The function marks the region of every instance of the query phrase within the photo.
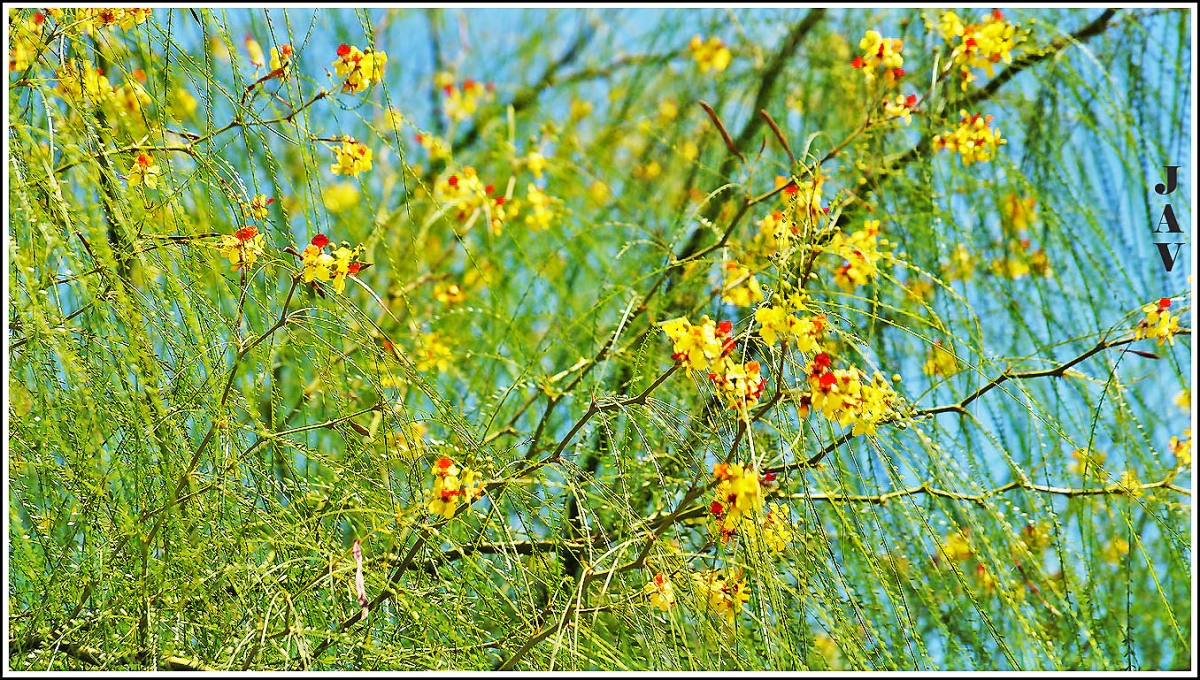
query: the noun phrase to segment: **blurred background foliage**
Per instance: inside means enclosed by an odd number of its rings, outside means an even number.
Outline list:
[[[194,10],[112,13],[10,11],[8,285],[9,666],[15,669],[1188,669],[1191,656],[1190,245],[1165,273],[1152,232],[1168,199],[1191,242],[1191,43],[1188,10],[1009,10],[1002,16],[1020,38],[1010,55],[964,84],[938,10]],[[815,353],[763,341],[754,311],[802,291],[808,312],[827,318],[823,351],[897,391],[875,433],[862,434],[809,411],[804,394]],[[664,320],[731,320],[739,357],[760,361],[765,389],[748,427],[703,372],[674,371]],[[752,464],[783,523],[779,547],[745,529],[728,542],[710,527],[716,462]],[[352,248],[365,267],[343,289],[297,281],[299,253],[318,233]],[[968,165],[933,140],[958,128],[961,111],[989,116],[1006,141],[989,161]],[[830,245],[875,221],[885,242],[875,275],[848,285]],[[765,219],[797,210],[787,185],[808,187],[819,174],[822,195],[791,251],[764,249]],[[441,457],[483,479],[484,497],[440,517],[427,508]],[[903,72],[895,83],[852,65],[867,31],[902,40]],[[377,79],[347,89],[335,65],[341,44],[388,55]],[[1167,343],[1135,339],[1135,329],[1161,297],[1185,329]],[[219,246],[254,225],[263,252],[236,271]],[[345,135],[371,150],[370,169],[331,168]],[[1172,198],[1152,193],[1167,164],[1183,168]],[[673,583],[674,607],[656,607],[654,576]],[[897,95],[908,99],[909,124],[881,107]],[[357,595],[355,544],[361,545],[366,611]],[[963,23],[983,26],[991,9],[958,10]],[[727,266],[747,266],[755,282],[732,281]],[[726,589],[705,590],[708,571],[718,569]]]

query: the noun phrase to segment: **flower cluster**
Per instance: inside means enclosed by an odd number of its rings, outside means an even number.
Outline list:
[[[722,301],[740,307],[748,307],[761,302],[764,298],[760,285],[752,272],[746,267],[742,266],[736,262],[731,261],[724,264],[724,278],[721,295]]]
[[[1004,245],[1007,251],[1004,256],[993,259],[990,263],[990,269],[995,275],[1014,279],[1018,279],[1031,274],[1038,276],[1044,276],[1049,274],[1052,268],[1049,258],[1044,249],[1032,249],[1030,240],[1026,238],[1020,239],[1011,239]]]
[[[330,244],[330,240],[324,234],[317,234],[299,255],[303,266],[302,279],[305,283],[314,283],[322,281],[330,281],[335,291],[340,293],[344,290],[346,278],[356,274],[367,266],[358,259],[361,253],[362,247],[350,248],[348,243],[344,242],[330,253],[324,249]]]
[[[844,291],[851,292],[858,286],[864,285],[874,278],[878,271],[877,262],[883,255],[879,247],[888,245],[888,240],[878,238],[882,223],[878,220],[867,220],[863,229],[855,231],[848,236],[841,232],[835,233],[827,247],[828,251],[842,257],[844,262],[834,270],[834,282]]]
[[[248,224],[231,235],[227,234],[222,236],[217,246],[221,254],[231,262],[231,271],[237,271],[251,266],[257,258],[264,253],[264,243],[265,235],[258,232],[257,227]]]
[[[159,176],[163,173],[161,167],[155,163],[151,155],[144,152],[138,155],[126,174],[128,186],[133,187],[143,184],[150,188],[156,188]]]
[[[12,21],[10,33],[10,71],[24,71],[35,61],[43,48],[42,37],[45,19],[45,15],[39,11],[27,16],[24,20]]]
[[[436,284],[434,288],[434,299],[441,303],[450,306],[458,305],[465,301],[466,296],[459,283],[442,281]]]
[[[710,505],[714,532],[726,541],[731,540],[747,517],[753,518],[764,508],[764,501],[762,490],[762,482],[774,481],[774,475],[761,479],[752,466],[719,462],[714,465],[713,473],[718,483],[715,494],[716,498]]]
[[[439,372],[443,372],[449,369],[453,354],[450,346],[439,332],[431,332],[421,337],[420,344],[414,353],[415,363],[417,370],[424,372],[435,370]]]
[[[692,578],[703,608],[721,616],[727,625],[732,625],[741,609],[748,601],[750,596],[741,573],[736,576],[726,576],[715,570],[699,573],[693,573]]]
[[[748,409],[758,403],[766,383],[765,378],[760,375],[761,366],[757,360],[743,363],[727,362],[724,372],[714,372],[709,375],[717,390],[726,400],[731,408],[741,414],[744,418],[748,418]]]
[[[904,73],[902,66],[904,62],[901,52],[903,41],[895,38],[883,38],[879,32],[868,29],[858,46],[864,53],[860,56],[855,56],[851,63],[852,67],[856,69],[862,69],[867,81],[871,82],[876,78],[876,69],[883,68],[885,80],[890,84],[903,77]]]
[[[971,69],[983,69],[990,78],[994,75],[994,65],[1002,61],[1007,64],[1012,64],[1011,51],[1025,36],[1017,34],[1017,25],[1006,22],[1000,9],[987,14],[979,24],[966,24],[953,12],[947,12],[942,15],[937,28],[945,41],[953,46],[951,57],[952,65],[959,68],[962,81],[961,86],[964,92],[975,79]]]
[[[68,22],[83,33],[90,35],[97,29],[119,27],[123,30],[130,30],[133,26],[142,24],[148,19],[152,12],[152,8],[84,8],[64,9],[50,8],[45,11],[58,23]]]
[[[277,48],[272,47],[270,52],[271,56],[269,64],[272,74],[276,74],[282,79],[286,79],[290,74],[293,61],[293,47],[289,44],[284,44]]]
[[[814,357],[807,369],[810,392],[801,399],[801,404],[822,413],[825,418],[842,426],[853,424],[852,435],[874,434],[879,423],[888,416],[897,395],[882,375],[876,373],[869,381],[863,371],[853,367],[846,369],[832,369],[832,358],[823,351]]]
[[[342,44],[337,49],[337,57],[333,63],[337,77],[342,79],[342,92],[354,94],[365,90],[371,83],[380,83],[384,75],[384,71],[387,60],[387,54],[383,52],[375,52],[368,48],[365,52],[356,47]]]
[[[436,461],[433,467],[433,472],[435,476],[434,487],[427,505],[428,510],[447,519],[453,518],[460,503],[468,505],[482,496],[484,492],[484,484],[480,481],[476,472],[466,468],[460,469],[450,458],[443,456]]]
[[[433,193],[435,201],[457,209],[456,216],[460,222],[466,220],[477,211],[483,211],[493,235],[500,234],[503,226],[512,216],[506,206],[507,201],[504,196],[493,196],[495,189],[493,185],[485,185],[473,167],[467,165],[459,172],[441,177],[435,184]]]
[[[752,546],[760,543],[772,553],[777,554],[782,553],[795,536],[795,529],[789,517],[789,508],[781,503],[771,503],[766,508],[766,512],[759,515],[756,521],[744,523],[745,533]]]
[[[905,125],[911,124],[912,113],[918,102],[917,95],[906,95],[898,94],[894,99],[886,98],[883,99],[884,114],[890,118],[903,118]]]
[[[248,206],[247,210],[250,215],[259,220],[265,220],[268,214],[268,209],[271,204],[275,202],[275,199],[262,194],[256,194],[251,200]]]
[[[776,188],[784,186],[783,192],[786,207],[784,212],[785,220],[793,224],[793,233],[797,233],[795,225],[817,225],[821,218],[828,213],[828,208],[822,206],[822,187],[824,180],[823,175],[817,175],[813,178],[799,181],[787,177],[777,176],[775,180]]]
[[[666,334],[673,344],[672,358],[678,361],[683,368],[693,370],[719,372],[728,364],[728,356],[735,346],[735,342],[729,335],[732,329],[732,323],[728,321],[715,323],[705,315],[698,325],[693,325],[683,316],[660,324]]]
[[[669,579],[661,573],[657,573],[649,583],[643,588],[643,592],[649,596],[649,600],[651,605],[663,611],[667,611],[676,605],[676,598],[673,585]]]
[[[557,217],[556,207],[561,203],[560,199],[551,196],[530,182],[528,186],[524,206],[529,206],[524,218],[525,223],[532,231],[539,231],[547,229],[552,225]]]
[[[1168,449],[1173,453],[1177,460],[1176,464],[1178,468],[1185,468],[1189,467],[1191,463],[1192,439],[1192,430],[1188,428],[1183,431],[1182,438],[1177,436],[1172,436],[1168,444]]]
[[[474,115],[481,101],[490,101],[493,95],[494,87],[493,83],[484,84],[471,79],[464,80],[461,85],[455,84],[452,77],[448,74],[439,74],[438,83],[445,95],[444,108],[447,116],[453,121],[460,122]]]
[[[1156,303],[1151,303],[1143,306],[1141,310],[1145,316],[1135,328],[1135,339],[1152,338],[1157,340],[1157,345],[1163,345],[1165,341],[1174,346],[1174,337],[1179,329],[1179,316],[1173,316],[1169,310],[1171,303],[1170,298],[1163,297]]]
[[[56,94],[68,102],[75,104],[82,104],[86,102],[101,103],[113,96],[114,89],[109,80],[100,70],[87,61],[72,60],[63,62],[56,71],[57,85],[55,89]]]
[[[337,175],[355,176],[372,168],[372,149],[350,137],[343,137],[341,147],[332,149],[336,161],[330,166],[331,173]]]
[[[755,249],[766,254],[781,254],[786,255],[791,245],[793,238],[799,234],[799,228],[794,221],[786,217],[783,211],[777,210],[764,217],[756,223],[758,230],[754,240]]]
[[[932,376],[949,376],[958,372],[958,362],[952,350],[946,348],[940,340],[935,340],[926,352],[926,359],[922,367],[924,374]]]
[[[1006,143],[998,129],[990,128],[994,116],[977,113],[972,116],[966,111],[960,111],[961,119],[958,128],[952,131],[948,130],[944,133],[933,138],[933,147],[935,151],[945,148],[961,155],[964,165],[968,166],[976,162],[989,162],[999,146]]]
[[[706,41],[698,34],[692,37],[689,43],[689,49],[702,74],[711,70],[723,71],[729,66],[732,60],[732,53],[719,37],[713,36]]]
[[[827,319],[826,315],[809,316],[801,319],[793,315],[800,305],[784,303],[759,308],[755,313],[755,320],[760,324],[759,335],[768,344],[775,344],[778,339],[793,340],[796,348],[805,353],[812,352],[819,348]]]

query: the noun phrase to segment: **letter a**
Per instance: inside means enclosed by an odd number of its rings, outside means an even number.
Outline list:
[[[1167,231],[1171,233],[1183,233],[1174,214],[1171,204],[1167,204],[1165,207],[1159,222],[1153,233],[1161,233],[1161,227],[1165,221],[1168,227]]]

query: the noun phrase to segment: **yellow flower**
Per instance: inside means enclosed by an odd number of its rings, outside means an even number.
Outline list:
[[[749,269],[734,262],[725,263],[724,285],[721,295],[722,300],[730,304],[742,307],[747,307],[762,301],[764,296],[759,283]]]
[[[693,573],[692,576],[701,608],[722,617],[727,625],[733,625],[737,615],[749,599],[749,592],[740,572],[736,577],[722,575],[716,569],[701,573]]]
[[[970,533],[969,528],[960,528],[951,532],[943,539],[940,547],[943,554],[951,561],[960,563],[965,561],[971,557],[974,553],[969,538]]]
[[[359,202],[360,194],[358,187],[349,182],[339,182],[331,185],[324,189],[322,196],[323,205],[333,213],[339,213],[353,207]]]
[[[420,345],[414,354],[416,359],[416,369],[423,372],[434,370],[442,373],[450,368],[450,361],[453,356],[452,351],[449,345],[438,332],[432,332],[425,335],[421,338]]]
[[[371,149],[349,137],[344,137],[341,148],[333,149],[335,161],[330,167],[333,174],[340,175],[355,176],[372,168],[372,153]]]
[[[903,41],[895,38],[884,38],[878,31],[868,30],[860,41],[859,47],[863,54],[854,58],[851,63],[852,68],[863,70],[864,76],[868,83],[872,82],[876,76],[875,71],[879,68],[885,69],[884,75],[889,84],[894,82],[904,75],[903,65],[904,61],[901,52],[903,45]]]
[[[31,13],[22,21],[12,21],[10,35],[10,72],[22,72],[29,68],[37,58],[43,47],[42,42],[42,37],[45,15],[40,12]]]
[[[1174,402],[1184,413],[1188,413],[1190,410],[1191,402],[1190,389],[1185,388],[1176,395]]]
[[[927,351],[926,360],[922,367],[924,373],[931,376],[951,376],[958,372],[958,362],[952,350],[946,348],[939,340],[935,340]]]
[[[961,19],[951,11],[943,14],[939,23],[939,30],[946,43],[954,43],[951,55],[951,63],[959,68],[962,81],[961,88],[965,91],[975,79],[971,68],[982,68],[990,78],[994,75],[994,64],[1001,62],[1012,64],[1012,50],[1026,36],[1017,33],[1017,25],[1006,22],[1000,10],[994,10],[983,18],[981,23],[964,25]]]
[[[333,63],[337,77],[342,79],[342,92],[354,94],[366,90],[370,84],[382,82],[385,66],[387,62],[387,54],[383,52],[375,52],[367,48],[365,52],[356,47],[342,44],[337,48],[337,57]]]
[[[346,278],[356,274],[370,265],[361,263],[359,259],[363,246],[357,246],[351,250],[345,242],[331,253],[324,251],[331,241],[324,234],[318,234],[300,254],[303,269],[302,280],[306,283],[325,281],[331,282],[335,291],[340,293],[344,290]]]
[[[1168,448],[1175,456],[1177,460],[1176,464],[1178,468],[1186,468],[1190,466],[1192,458],[1192,430],[1188,428],[1183,431],[1183,437],[1172,436],[1169,442]]]
[[[252,199],[249,205],[248,211],[250,215],[259,220],[264,220],[268,215],[268,206],[276,200],[261,194],[256,194]]]
[[[1130,548],[1128,541],[1120,537],[1115,537],[1105,545],[1102,551],[1102,555],[1105,560],[1111,564],[1119,564],[1125,557],[1128,553]]]
[[[263,51],[260,44],[252,37],[247,35],[244,42],[247,52],[250,64],[254,66],[256,71],[264,66],[266,62]]]
[[[1134,329],[1136,339],[1151,338],[1157,339],[1157,345],[1163,345],[1165,341],[1174,346],[1174,336],[1178,332],[1179,318],[1172,315],[1169,310],[1171,303],[1170,298],[1162,298],[1156,303],[1150,303],[1142,307],[1142,311],[1145,316]]]
[[[663,611],[667,611],[676,605],[676,598],[673,586],[670,580],[659,572],[643,589],[643,592],[649,595],[650,604],[655,607]]]
[[[435,477],[434,489],[426,506],[431,512],[447,519],[453,518],[460,504],[469,505],[484,494],[484,485],[479,479],[477,473],[465,468],[461,470],[450,458],[443,456],[434,463],[433,470]]]
[[[720,72],[725,70],[730,64],[732,59],[732,53],[719,37],[712,36],[705,42],[698,33],[689,41],[689,48],[701,72],[704,73],[713,70]]]
[[[968,166],[976,162],[989,162],[1000,145],[1006,144],[999,131],[990,127],[993,119],[991,115],[984,116],[979,113],[970,116],[966,110],[960,112],[961,117],[959,127],[952,131],[947,131],[933,138],[933,149],[937,151],[944,148],[961,156],[964,166]]]
[[[945,269],[945,276],[949,281],[960,280],[967,281],[973,277],[977,260],[964,243],[959,243],[955,249],[950,255],[949,262]]]
[[[756,539],[761,540],[763,545],[773,554],[782,553],[793,539],[795,535],[794,527],[789,517],[789,507],[778,503],[773,503],[766,507],[766,512],[761,515],[753,522],[744,523],[747,535],[753,546]]]
[[[834,270],[834,281],[839,287],[847,292],[852,292],[857,286],[864,285],[874,278],[878,271],[877,262],[884,255],[879,247],[888,245],[888,240],[878,238],[882,223],[878,220],[867,220],[863,229],[854,232],[848,236],[841,232],[835,233],[827,248],[831,252],[841,256],[844,260],[843,264]]]
[[[1002,204],[1002,224],[1009,234],[1027,230],[1036,217],[1036,196],[1021,197],[1014,193],[1009,193],[1004,198]]]
[[[531,182],[527,188],[526,201],[530,209],[525,216],[524,220],[526,225],[532,230],[537,231],[548,229],[554,222],[557,216],[554,209],[560,202],[557,198],[552,197],[542,191]]]
[[[107,77],[103,75],[91,63],[86,61],[70,60],[62,64],[56,71],[57,84],[55,91],[58,95],[69,103],[78,104],[83,104],[85,100],[94,103],[101,103],[113,95],[114,89]]]
[[[250,267],[258,257],[264,253],[264,243],[265,235],[257,232],[257,227],[248,225],[232,234],[223,236],[217,246],[221,255],[227,258],[230,262],[232,271]]]
[[[887,116],[891,118],[903,118],[906,125],[911,124],[912,112],[918,101],[916,95],[910,95],[906,96],[898,94],[894,99],[885,98],[883,101],[884,111]]]
[[[709,370],[714,373],[721,372],[727,363],[727,356],[734,346],[734,340],[728,336],[732,329],[732,322],[724,321],[717,324],[704,315],[698,325],[692,325],[684,316],[659,324],[673,344],[672,358],[678,361],[683,368],[694,370]]]
[[[533,173],[536,178],[541,178],[547,163],[546,159],[540,152],[534,151],[528,154],[524,161],[529,170]]]
[[[429,428],[423,423],[415,421],[401,427],[399,431],[386,433],[383,438],[385,447],[396,455],[407,460],[415,459],[423,453],[425,448],[424,440]]]
[[[465,294],[458,283],[450,282],[439,282],[434,289],[434,296],[437,301],[447,305],[457,305],[465,301]]]
[[[710,373],[710,378],[714,383],[719,393],[725,396],[731,409],[735,410],[745,419],[749,418],[748,409],[757,404],[765,385],[765,379],[760,374],[761,365],[757,360],[744,363],[736,363],[727,361],[723,371]]]
[[[445,96],[444,108],[448,117],[455,121],[462,121],[474,115],[477,110],[481,100],[491,101],[491,89],[476,81],[467,78],[463,83],[461,88],[453,84],[447,84],[442,87]]]
[[[150,155],[146,153],[140,153],[136,158],[133,164],[127,172],[127,178],[128,184],[131,188],[143,184],[150,188],[157,188],[158,178],[162,173],[161,167],[155,163]]]
[[[892,404],[898,397],[887,380],[877,372],[867,382],[865,373],[856,368],[833,370],[829,353],[821,352],[816,355],[808,367],[808,386],[807,405],[802,397],[801,403],[821,412],[825,418],[842,426],[853,424],[852,435],[874,434],[878,426],[892,411]]]
[[[790,307],[782,305],[760,307],[755,313],[755,319],[760,325],[759,333],[766,344],[773,344],[780,338],[795,340],[795,346],[802,352],[808,353],[816,350],[823,335],[826,318],[825,314],[799,319],[790,312]]]
[[[293,63],[293,47],[289,44],[285,44],[277,48],[272,47],[270,51],[271,59],[270,57],[269,67],[272,72],[279,71],[281,79],[286,78],[290,75],[291,67]]]

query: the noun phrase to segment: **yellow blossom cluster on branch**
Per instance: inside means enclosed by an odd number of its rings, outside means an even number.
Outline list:
[[[484,494],[484,485],[477,473],[467,468],[460,469],[451,458],[442,456],[433,465],[434,486],[426,506],[431,513],[450,519],[454,517],[459,505],[469,505]]]
[[[345,44],[341,44],[337,49],[337,56],[333,63],[337,77],[342,80],[342,92],[353,94],[366,90],[369,85],[382,82],[388,57],[386,53],[373,51],[369,48],[364,51],[356,47]]]
[[[961,79],[961,88],[965,91],[975,79],[971,69],[983,69],[989,77],[993,76],[995,63],[1012,64],[1012,51],[1025,37],[1017,32],[1018,26],[1006,21],[1002,12],[997,9],[984,16],[980,23],[966,25],[955,12],[947,12],[942,15],[938,24],[938,30],[945,41],[952,46],[951,61],[953,67],[959,68]]]
[[[335,160],[330,169],[333,175],[356,176],[371,169],[373,152],[369,147],[349,137],[344,137],[340,147],[332,149]]]
[[[880,68],[884,69],[884,78],[890,85],[904,76],[903,65],[904,61],[901,51],[903,47],[903,41],[896,38],[884,38],[878,31],[868,30],[860,41],[859,48],[863,51],[863,55],[855,56],[851,63],[852,68],[863,70],[867,82],[872,82],[876,77],[876,71]]]
[[[742,574],[734,575],[723,575],[718,569],[699,573],[693,573],[692,577],[702,609],[721,617],[727,625],[733,625],[737,615],[749,600],[750,595]]]
[[[302,280],[306,283],[330,282],[336,292],[344,292],[346,278],[354,275],[368,266],[360,261],[362,246],[351,248],[344,242],[330,253],[325,250],[330,244],[330,240],[324,234],[317,234],[300,254],[302,268]]]
[[[864,285],[874,279],[878,271],[877,263],[885,253],[879,248],[888,246],[888,241],[879,237],[881,222],[877,220],[867,220],[863,228],[848,235],[840,231],[835,233],[827,247],[828,251],[843,258],[843,263],[834,269],[834,280],[838,287],[847,292],[852,292],[856,287]]]
[[[730,64],[732,60],[732,53],[720,38],[711,35],[706,42],[700,35],[694,35],[689,42],[689,49],[701,72],[703,73],[713,70],[720,72],[725,70]]]
[[[986,162],[991,160],[999,146],[1006,143],[999,130],[991,127],[993,116],[978,113],[971,115],[966,111],[960,111],[961,118],[959,126],[954,130],[933,137],[933,147],[935,151],[946,149],[961,156],[964,166],[969,166],[976,162]]]
[[[888,382],[878,373],[869,379],[859,368],[832,369],[832,358],[823,352],[816,355],[809,365],[807,382],[810,391],[802,397],[801,402],[822,413],[825,418],[842,426],[853,425],[852,435],[874,434],[879,423],[890,415],[897,395]]]
[[[1169,309],[1171,305],[1171,299],[1164,297],[1156,303],[1150,303],[1142,307],[1141,311],[1144,315],[1135,328],[1135,339],[1149,338],[1157,340],[1157,345],[1169,344],[1174,345],[1174,337],[1179,329],[1179,317],[1172,315]]]
[[[258,232],[257,227],[253,225],[247,225],[231,235],[227,234],[222,236],[217,246],[221,255],[230,260],[232,272],[251,267],[257,258],[264,253],[264,243],[265,235]]]
[[[466,79],[460,85],[455,83],[452,76],[447,73],[441,73],[435,80],[445,95],[444,108],[446,115],[453,121],[460,122],[474,116],[481,102],[488,102],[493,98],[494,86],[490,83],[484,84],[472,79]]]

